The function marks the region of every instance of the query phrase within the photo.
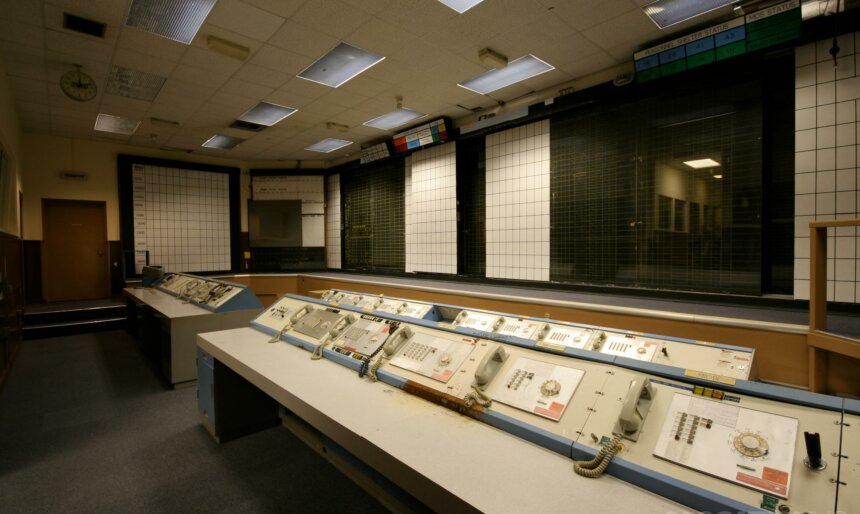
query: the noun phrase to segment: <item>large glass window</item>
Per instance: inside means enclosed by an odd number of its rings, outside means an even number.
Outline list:
[[[551,280],[566,282],[751,294],[761,294],[761,215],[762,211],[761,86],[759,80],[733,81],[731,86],[685,83],[685,89],[609,105],[598,103],[551,119],[552,179]]]
[[[368,270],[405,271],[404,204],[404,159],[397,159],[341,173],[342,212],[343,222],[343,253],[345,269]]]

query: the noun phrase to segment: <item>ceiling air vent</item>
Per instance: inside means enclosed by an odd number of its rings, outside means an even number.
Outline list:
[[[230,128],[258,132],[266,128],[266,126],[254,123],[243,121],[238,119],[229,125]]]
[[[63,27],[69,30],[100,38],[104,38],[106,28],[106,24],[63,12]]]

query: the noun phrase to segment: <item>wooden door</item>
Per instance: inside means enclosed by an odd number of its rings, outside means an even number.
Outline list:
[[[42,273],[43,295],[46,302],[106,298],[110,296],[108,247],[106,231],[106,202],[42,199],[43,232],[42,259]]]

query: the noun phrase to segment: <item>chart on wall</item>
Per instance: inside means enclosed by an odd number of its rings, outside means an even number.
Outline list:
[[[288,201],[300,202],[300,210],[294,220],[279,218],[277,223],[265,223],[266,217],[260,217],[260,229],[264,236],[271,235],[267,232],[278,231],[289,232],[290,228],[289,224],[294,221],[298,244],[289,246],[314,247],[325,247],[325,227],[324,223],[325,201],[324,176],[254,176],[252,180],[252,194],[254,200],[263,202]]]
[[[132,175],[135,272],[139,274],[145,264],[155,265],[162,265],[165,271],[176,272],[198,272],[231,270],[230,190],[228,174],[142,164],[132,164]]]

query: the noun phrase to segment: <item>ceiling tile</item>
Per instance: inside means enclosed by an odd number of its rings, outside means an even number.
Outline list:
[[[271,13],[275,14],[284,18],[288,18],[292,16],[304,2],[306,0],[242,0],[244,3],[249,4]]]
[[[141,71],[157,75],[163,77],[168,77],[177,64],[175,61],[168,60],[146,55],[133,50],[122,48],[117,48],[114,54],[112,64],[118,66],[133,70]]]
[[[32,1],[10,0],[0,0],[0,10],[3,14],[4,19],[18,23],[23,23],[39,27],[43,25],[42,12],[42,6],[40,2]]]
[[[328,103],[346,108],[352,108],[368,99],[368,96],[340,89],[336,89],[321,97],[319,101]]]
[[[152,56],[162,59],[177,62],[180,60],[189,46],[145,31],[130,27],[123,26],[120,31],[117,44],[119,48],[122,48],[135,51],[145,55]]]
[[[210,72],[190,65],[178,65],[169,76],[168,80],[165,84],[164,89],[170,86],[185,87],[188,93],[195,94],[201,89],[208,90],[209,94],[222,87],[230,78],[230,74]],[[174,84],[178,82],[182,84]]]
[[[113,45],[97,39],[83,36],[79,36],[48,30],[45,34],[46,50],[53,52],[58,52],[88,59],[88,60],[102,62],[110,62],[113,52]]]
[[[250,98],[258,101],[265,97],[274,91],[274,88],[248,82],[237,78],[233,78],[226,83],[220,90],[219,92],[241,97]]]
[[[278,89],[262,100],[279,105],[287,106],[301,109],[306,105],[314,101],[316,99],[289,92],[279,89]]]
[[[312,63],[313,59],[279,48],[269,45],[263,45],[257,53],[250,59],[250,63],[267,68],[294,75],[300,72]]]
[[[297,77],[289,81],[275,92],[279,94],[294,94],[302,98],[317,99],[331,91],[331,88]]]
[[[6,64],[6,70],[11,80],[15,78],[19,78],[30,79],[45,84],[47,81],[47,72],[45,67],[40,61],[33,63],[16,63],[13,65]]]
[[[181,65],[182,64],[204,69],[204,71],[230,75],[234,73],[242,66],[243,62],[196,46],[190,46],[185,53],[180,61]]]
[[[322,100],[318,100],[309,104],[300,112],[304,112],[318,114],[329,118],[336,115],[341,112],[343,112],[346,108],[326,102]]]
[[[584,76],[616,65],[617,61],[610,55],[603,51],[598,52],[559,66],[559,69],[576,78],[579,78]]]
[[[81,2],[74,6],[65,8],[47,3],[44,7],[44,21],[43,26],[48,30],[96,42],[106,43],[113,45],[117,38],[121,27],[122,11],[115,8],[93,8],[86,2]],[[104,37],[91,36],[67,29],[63,25],[65,12],[101,23],[106,25]]]
[[[317,31],[342,40],[348,37],[352,32],[372,18],[368,13],[338,0],[308,0],[302,6],[291,18],[297,22],[313,28]],[[378,52],[382,49],[368,49],[369,50]]]
[[[43,45],[37,47],[6,41],[0,41],[0,49],[2,52],[3,58],[8,67],[11,63],[43,63],[46,55]]]
[[[385,9],[391,7],[389,6],[397,0],[342,0],[346,3],[354,7],[362,10],[371,14],[376,14]]]
[[[339,43],[339,39],[319,32],[311,28],[292,20],[287,20],[275,35],[271,37],[268,43],[275,46],[303,56],[311,58],[311,62],[319,58],[333,48]]]
[[[640,43],[656,37],[660,37],[660,33],[656,26],[640,9],[636,8],[628,12],[583,32],[584,36],[603,49],[615,47],[623,43]]]
[[[36,26],[20,23],[10,19],[0,18],[0,40],[31,46],[38,48],[44,48],[44,30]]]
[[[235,109],[236,115],[239,115],[248,110],[258,103],[256,99],[245,97],[223,92],[218,92],[211,96],[209,100],[212,104],[227,106]]]
[[[276,89],[282,86],[288,81],[294,77],[294,75],[286,72],[279,71],[249,63],[245,65],[239,70],[235,76],[243,80]]]
[[[193,40],[191,45],[208,51],[208,40],[209,36],[213,36],[249,49],[249,56],[256,52],[263,44],[262,42],[211,24],[204,24],[204,25]],[[239,63],[244,61],[227,55],[228,58],[236,60]]]
[[[219,0],[208,16],[206,23],[215,25],[258,41],[267,41],[278,29],[284,23],[284,18],[237,0]]]
[[[445,34],[451,34],[443,29],[458,16],[457,12],[438,2],[431,0],[398,0],[377,14],[377,17],[394,25],[419,36],[430,33],[437,33],[446,38]]]
[[[583,31],[629,12],[638,6],[630,0],[579,0],[575,2],[554,2],[551,12],[573,28],[579,31]]]

